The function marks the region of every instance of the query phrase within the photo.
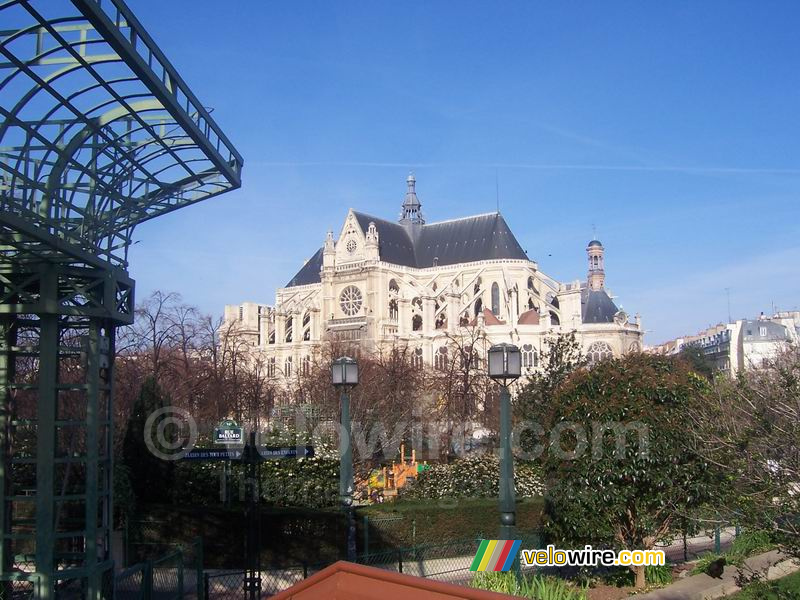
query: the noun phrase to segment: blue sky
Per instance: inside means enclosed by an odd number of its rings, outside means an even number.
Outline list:
[[[130,258],[139,298],[156,289],[176,291],[208,313],[221,313],[224,304],[248,300],[273,303],[274,294],[321,244],[327,229],[338,230],[349,206],[392,220],[398,214],[408,172],[414,170],[425,216],[432,221],[495,210],[498,180],[500,208],[523,247],[547,275],[566,281],[586,277],[585,247],[595,228],[606,249],[606,283],[628,313],[640,312],[651,344],[727,319],[727,287],[733,318],[800,306],[800,118],[800,38],[796,33],[800,4],[793,2],[322,2],[131,0],[131,7],[246,159],[241,189],[140,226]]]

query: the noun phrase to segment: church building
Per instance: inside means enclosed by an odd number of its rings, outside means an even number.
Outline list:
[[[434,366],[446,358],[449,340],[477,328],[486,346],[503,342],[515,343],[522,351],[524,370],[529,373],[540,367],[540,355],[550,336],[574,331],[590,361],[641,350],[643,331],[638,314],[632,323],[605,289],[604,246],[596,239],[587,245],[588,272],[586,281],[558,282],[545,275],[521,247],[502,215],[497,212],[431,223],[425,221],[415,189],[415,177],[410,175],[399,221],[393,222],[350,209],[338,234],[328,233],[323,244],[284,287],[277,290],[275,306],[253,303],[225,306],[226,322],[237,321],[237,328],[266,358],[268,375],[290,379],[308,370],[315,352],[328,340],[357,344],[362,351],[375,351],[397,344],[409,345],[416,363]]]

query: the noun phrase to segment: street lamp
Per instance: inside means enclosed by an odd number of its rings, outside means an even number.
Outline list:
[[[356,559],[356,530],[353,509],[353,495],[354,489],[351,435],[350,404],[349,390],[358,384],[358,365],[355,359],[348,357],[340,357],[332,362],[331,373],[333,386],[340,389],[341,415],[341,427],[339,447],[340,461],[340,473],[339,492],[343,510],[347,518],[347,559],[352,562]]]
[[[500,539],[514,539],[515,517],[515,508],[513,458],[511,444],[511,415],[510,394],[507,386],[521,376],[521,354],[519,348],[511,344],[503,343],[492,346],[488,351],[488,363],[489,377],[500,383],[500,441],[501,445],[499,495],[500,521]]]

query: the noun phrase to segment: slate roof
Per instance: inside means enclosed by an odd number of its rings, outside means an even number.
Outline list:
[[[606,323],[612,323],[615,315],[619,310],[613,301],[608,295],[605,290],[591,290],[585,287],[581,293],[582,322],[591,324]]]
[[[787,330],[785,326],[779,323],[775,323],[768,320],[747,320],[743,322],[742,327],[744,331],[744,341],[749,342],[759,342],[788,341],[790,338]],[[766,335],[761,336],[761,328],[764,328]]]
[[[529,260],[503,218],[498,212],[428,224],[410,224],[404,225],[354,211],[354,215],[363,231],[367,230],[370,222],[374,222],[379,235],[379,251],[381,261],[404,266],[419,268],[450,265],[484,260],[507,259]],[[319,282],[322,262],[321,248],[292,279],[286,287]]]
[[[323,262],[323,248],[321,247],[316,252],[287,284],[286,287],[300,286],[315,283],[321,282],[320,273]]]

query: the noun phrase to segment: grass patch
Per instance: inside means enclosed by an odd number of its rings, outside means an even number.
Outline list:
[[[775,545],[771,540],[769,532],[756,530],[757,531],[744,532],[737,536],[731,546],[726,552],[719,554],[711,552],[701,556],[691,571],[692,574],[705,573],[710,563],[724,556],[728,565],[742,566],[744,560],[754,555],[774,549]]]
[[[729,600],[800,600],[800,571],[799,571],[782,578],[768,582],[762,581],[751,583],[735,594],[729,596]]]
[[[538,575],[517,577],[514,572],[480,572],[475,575],[470,583],[471,587],[499,593],[512,595],[537,600],[587,600],[587,587],[578,587],[567,581],[556,577]]]

